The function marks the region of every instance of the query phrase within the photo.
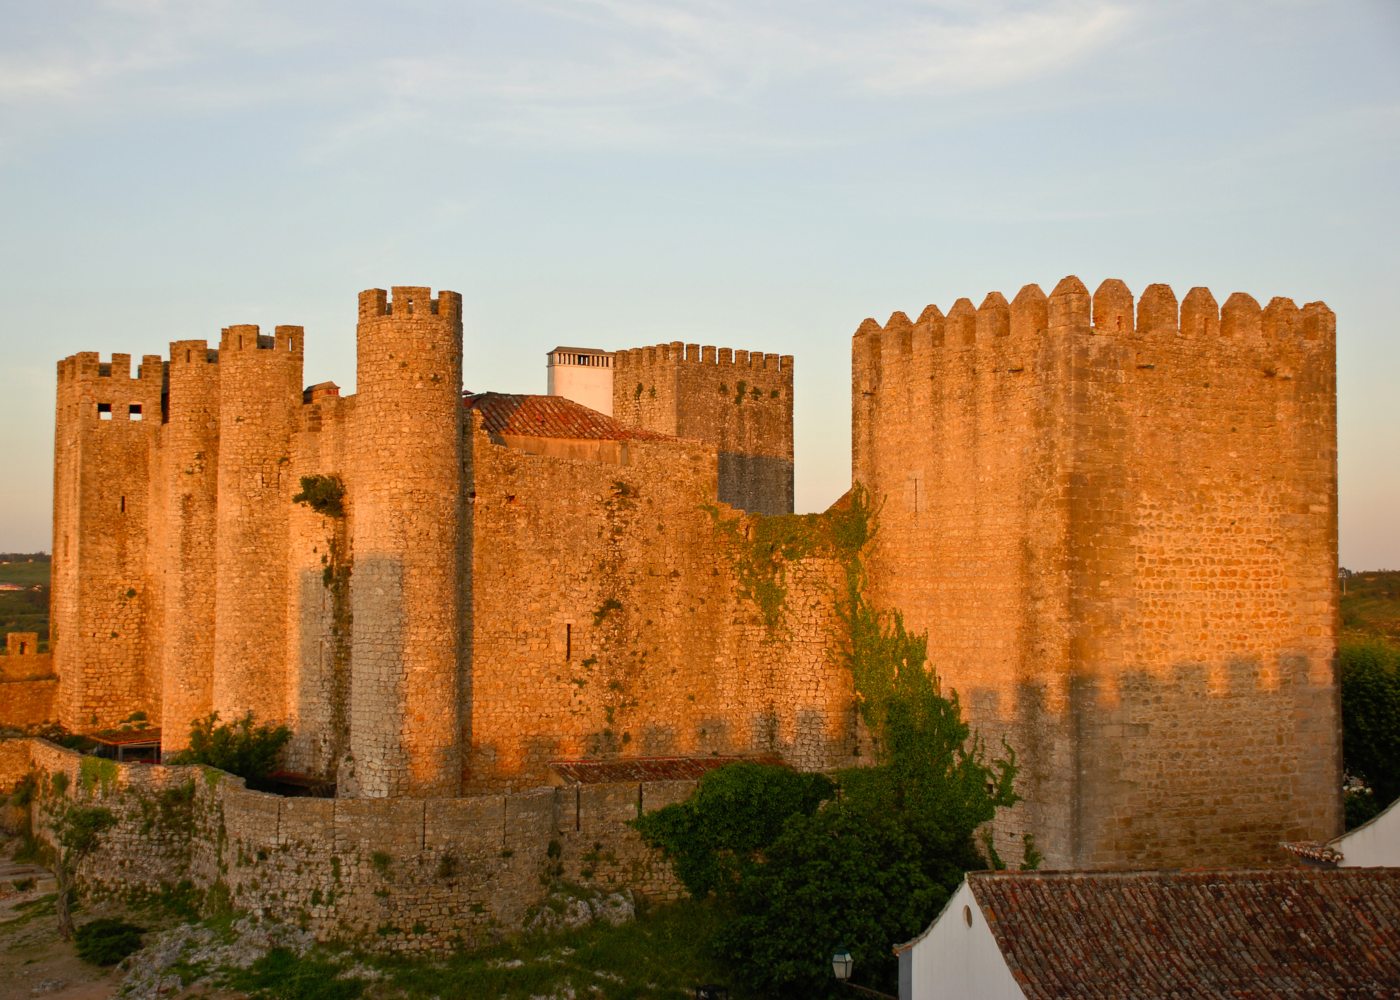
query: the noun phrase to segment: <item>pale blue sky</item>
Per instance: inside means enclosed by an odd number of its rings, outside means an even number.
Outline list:
[[[531,0],[515,3],[298,3],[0,2],[0,415],[0,550],[49,548],[54,362],[72,351],[150,353],[238,322],[307,326],[306,380],[353,385],[355,293],[366,287],[421,283],[460,290],[465,297],[468,388],[543,392],[546,350],[560,343],[616,348],[676,339],[796,354],[798,509],[821,509],[849,483],[849,338],[861,319],[1040,282],[1047,290],[1064,274],[1175,286],[1326,301],[1338,312],[1342,562],[1353,567],[1400,567],[1400,310],[1400,2],[919,2]]]

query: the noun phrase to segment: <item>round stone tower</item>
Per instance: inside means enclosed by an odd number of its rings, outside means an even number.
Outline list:
[[[427,287],[394,287],[391,298],[378,288],[360,293],[356,391],[352,421],[356,457],[350,484],[353,500],[352,655],[350,767],[341,773],[343,791],[368,797],[457,795],[460,787],[459,684],[462,646],[459,578],[462,556],[462,331],[460,294],[443,290],[435,299]]]

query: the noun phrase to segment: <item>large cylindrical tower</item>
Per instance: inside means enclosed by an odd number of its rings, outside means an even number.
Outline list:
[[[224,330],[219,353],[219,427],[214,656],[211,704],[226,722],[251,711],[259,721],[281,721],[285,715],[288,519],[291,498],[298,489],[290,467],[290,437],[293,419],[301,400],[303,328],[279,325],[274,336],[260,336],[257,325],[237,325]]]
[[[187,747],[191,722],[212,711],[216,587],[215,574],[218,495],[219,364],[217,351],[211,351],[203,339],[172,342],[168,372],[168,420],[162,431],[165,508],[164,553],[164,598],[166,625],[161,651],[161,708],[162,748],[169,753]]]
[[[460,294],[443,290],[435,299],[427,287],[394,287],[391,300],[380,288],[362,292],[359,301],[357,391],[353,418],[356,455],[350,485],[356,506],[353,526],[351,751],[355,792],[366,797],[456,795],[460,788],[459,684],[462,647],[459,580],[462,533],[462,331]]]

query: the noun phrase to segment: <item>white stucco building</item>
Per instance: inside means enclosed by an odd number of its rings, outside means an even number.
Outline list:
[[[596,349],[559,346],[548,353],[546,394],[566,398],[609,416],[613,416],[613,356],[611,352]]]

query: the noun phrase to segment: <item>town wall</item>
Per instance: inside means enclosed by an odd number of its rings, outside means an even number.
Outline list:
[[[5,647],[0,652],[0,727],[24,727],[56,721],[56,700],[58,684],[53,668],[52,654],[38,652],[38,633],[33,632],[7,633]]]
[[[786,514],[794,511],[793,460],[793,357],[677,342],[614,353],[613,415],[625,424],[678,437],[712,443],[718,450],[718,499],[742,510],[766,514]]]
[[[930,306],[915,323],[899,312],[883,326],[866,320],[853,339],[853,477],[876,497],[879,527],[867,562],[873,598],[928,634],[931,664],[993,747],[1003,738],[1019,752],[1021,804],[997,824],[1002,850],[1014,850],[1028,832],[1053,866],[1267,863],[1279,839],[1328,838],[1340,827],[1335,659],[1335,379],[1331,312],[1318,302],[1299,310],[1284,299],[1262,311],[1248,296],[1233,296],[1221,312],[1206,289],[1192,290],[1181,307],[1166,286],[1151,286],[1136,305],[1122,282],[1106,281],[1092,299],[1078,279],[1065,279],[1050,297],[1029,285],[1010,303],[994,292],[978,308],[962,298],[945,314]]]
[[[769,626],[752,599],[741,592],[734,563],[739,554],[716,522],[742,516],[714,503],[717,464],[715,447],[688,441],[616,441],[610,463],[530,453],[497,444],[474,422],[467,451],[470,596],[464,633],[470,637],[468,786],[475,790],[539,783],[551,758],[680,755],[773,751],[800,768],[824,768],[853,762],[852,680],[837,658],[834,605],[841,569],[832,559],[816,556],[786,567],[786,596],[780,620]]]
[[[627,889],[655,898],[673,898],[681,891],[668,865],[627,825],[630,820],[687,796],[695,784],[689,781],[640,782],[549,788],[467,798],[355,799],[286,798],[247,790],[240,779],[206,768],[122,764],[76,754],[40,740],[0,740],[0,789],[8,789],[32,770],[38,774],[40,794],[32,805],[36,834],[51,839],[50,820],[59,801],[52,775],[67,775],[65,798],[112,808],[118,820],[78,871],[84,891],[121,894],[162,893],[187,883],[203,897],[216,889],[237,910],[306,927],[318,940],[349,942],[375,951],[426,952],[488,943],[522,928],[552,893],[570,884],[578,891]]]

